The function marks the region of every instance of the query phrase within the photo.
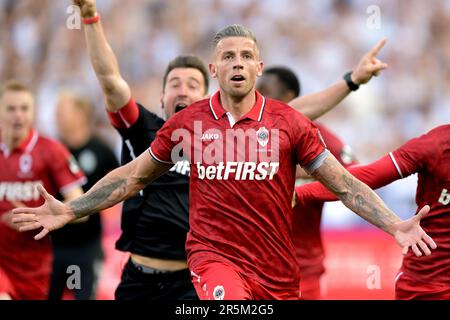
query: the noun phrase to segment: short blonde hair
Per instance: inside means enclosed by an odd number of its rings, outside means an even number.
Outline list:
[[[247,38],[253,40],[257,45],[257,40],[255,34],[249,29],[241,25],[237,24],[227,26],[218,32],[216,34],[213,41],[214,47],[216,47],[219,42],[223,39],[229,37],[242,37]]]
[[[31,94],[31,91],[29,87],[24,83],[20,81],[16,80],[10,80],[6,82],[0,87],[0,98],[2,98],[5,93],[9,91],[20,92],[27,92]]]

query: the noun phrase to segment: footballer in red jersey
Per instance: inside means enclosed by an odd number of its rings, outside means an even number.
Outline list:
[[[310,202],[296,205],[293,207],[293,240],[296,252],[297,262],[300,268],[300,298],[306,300],[316,300],[321,298],[321,291],[320,280],[325,271],[324,262],[325,254],[321,234],[321,226],[323,202]],[[266,96],[275,99],[288,103],[294,99],[301,95],[301,88],[300,81],[292,70],[286,67],[277,66],[265,69],[262,76],[257,83],[257,89]],[[316,122],[315,125],[320,131],[323,139],[328,149],[344,167],[356,164],[350,146],[346,145],[333,133],[323,125]],[[307,181],[311,179],[301,168],[297,168],[297,177],[298,181]]]
[[[326,149],[317,128],[308,119],[286,104],[265,98],[256,91],[256,77],[261,75],[263,67],[255,37],[249,29],[233,24],[221,30],[215,36],[213,61],[210,65],[210,73],[219,83],[220,90],[209,99],[195,103],[172,116],[159,131],[149,150],[131,162],[109,173],[84,195],[65,204],[48,194],[42,187],[38,189],[47,201],[40,208],[17,208],[12,211],[17,215],[13,220],[23,232],[43,228],[34,238],[41,239],[51,231],[61,227],[69,222],[104,209],[132,196],[172,167],[174,163],[184,158],[191,162],[190,189],[190,228],[186,245],[189,266],[197,293],[201,299],[299,299],[299,274],[292,241],[292,197],[294,190],[296,164],[300,164],[314,177],[339,194],[346,205],[364,218],[393,236],[404,251],[420,243],[426,244],[420,248],[428,256],[436,244],[420,227],[420,219],[429,211],[428,207],[423,208],[416,217],[403,221],[390,211],[371,189],[350,175]]]
[[[36,243],[31,233],[20,233],[12,222],[12,209],[19,205],[36,207],[42,204],[43,200],[36,187],[41,184],[52,194],[60,193],[68,199],[73,198],[82,194],[81,186],[85,178],[70,154],[64,146],[55,141],[42,137],[35,131],[31,127],[33,116],[33,100],[31,94],[26,87],[17,82],[9,82],[0,90],[0,226],[0,287],[13,299],[46,299],[48,294],[49,278],[51,270],[52,252],[50,238]]]
[[[408,141],[401,147],[369,165],[352,167],[349,170],[353,175],[373,188],[379,188],[399,179],[418,172],[418,183],[416,195],[417,206],[429,205],[431,209],[429,214],[423,219],[421,224],[423,228],[435,241],[438,247],[431,256],[418,257],[410,252],[404,257],[401,269],[396,279],[396,299],[450,299],[450,207],[450,169],[446,164],[450,159],[450,124],[435,128],[426,134]],[[336,200],[336,197],[317,183],[313,183],[296,188],[298,202],[323,201],[329,201]]]
[[[257,92],[255,106],[237,121],[224,109],[219,92],[210,99],[191,105],[188,112],[177,114],[160,131],[150,151],[155,159],[162,162],[171,160],[171,153],[175,145],[170,138],[175,128],[183,128],[190,132],[199,131],[200,139],[194,140],[189,157],[193,168],[191,173],[190,226],[186,247],[191,271],[200,276],[200,284],[205,260],[219,261],[236,269],[247,278],[278,292],[272,298],[284,298],[298,291],[299,272],[295,259],[294,249],[290,240],[292,217],[291,211],[292,187],[295,181],[295,166],[297,162],[312,172],[328,154],[316,128],[303,116],[291,107],[274,100],[266,99]],[[243,297],[239,294],[233,297],[233,292],[224,291],[231,299]],[[210,291],[213,295],[214,288],[225,285],[221,282],[213,285]],[[231,136],[240,131],[243,135],[235,138]],[[209,148],[214,154],[209,158]]]

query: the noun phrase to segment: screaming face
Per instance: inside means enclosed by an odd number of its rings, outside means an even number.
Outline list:
[[[166,120],[170,118],[173,114],[182,110],[191,104],[207,97],[205,81],[202,74],[198,69],[192,68],[175,68],[168,74],[161,99],[162,105],[164,109]]]

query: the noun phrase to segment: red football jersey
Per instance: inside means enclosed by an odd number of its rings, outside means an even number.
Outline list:
[[[39,136],[35,131],[31,130],[25,142],[14,150],[10,151],[4,144],[0,143],[0,216],[13,209],[15,201],[23,203],[27,206],[32,207],[40,206],[44,202],[36,188],[37,184],[42,184],[50,194],[54,195],[58,192],[63,192],[75,186],[80,186],[85,182],[85,178],[71,155],[63,145],[52,140]],[[35,232],[19,233],[5,224],[0,222],[0,266],[13,284],[18,298],[32,299],[45,296],[51,269],[51,263],[52,255],[50,238],[47,237],[39,241],[34,240]]]
[[[445,125],[436,128],[424,135],[409,141],[390,155],[401,177],[405,177],[414,173],[418,173],[418,185],[416,195],[418,210],[425,205],[430,205],[431,210],[421,221],[421,225],[427,234],[433,238],[438,247],[428,256],[416,257],[411,250],[403,260],[402,271],[418,280],[430,283],[450,284],[450,167],[450,125]]]
[[[325,255],[321,235],[321,222],[323,202],[301,202],[293,208],[294,213],[293,220],[293,236],[297,260],[300,267],[301,276],[319,276],[325,272],[323,263]],[[334,134],[323,125],[315,123],[321,134],[328,150],[332,153],[341,164],[345,167],[356,164],[350,147],[346,145]]]
[[[298,291],[299,273],[292,241],[292,212],[291,205],[297,163],[311,170],[320,165],[327,153],[317,128],[301,114],[283,103],[265,98],[256,92],[256,105],[237,122],[221,107],[219,91],[209,99],[198,102],[173,116],[158,133],[149,150],[155,160],[172,163],[176,161],[182,147],[191,164],[190,205],[190,227],[186,247],[190,269],[209,260],[230,263],[239,269],[245,277],[250,277],[271,288]]]

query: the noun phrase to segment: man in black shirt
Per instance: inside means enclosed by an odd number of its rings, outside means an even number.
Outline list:
[[[101,224],[100,215],[96,214],[86,220],[78,221],[52,233],[52,240],[54,251],[53,267],[49,295],[49,300],[60,300],[65,289],[72,289],[76,300],[82,300],[95,299],[95,291],[97,280],[97,267],[102,258],[101,239]],[[88,180],[83,187],[84,191],[88,190],[106,174],[118,167],[118,162],[112,150],[105,144],[93,136],[92,128],[93,108],[89,100],[65,91],[58,99],[56,117],[59,136],[62,141],[68,148],[83,170]],[[67,278],[72,275],[68,271],[69,266],[78,266],[81,274],[79,287],[67,288]]]
[[[170,171],[145,188],[139,195],[125,201],[122,214],[122,234],[116,244],[118,250],[130,252],[131,256],[123,271],[121,281],[115,293],[116,299],[136,299],[155,300],[196,299],[197,295],[190,280],[190,273],[187,266],[185,248],[186,236],[189,229],[189,177],[190,169],[188,161],[180,161]],[[109,99],[107,108],[110,121],[122,136],[122,163],[127,163],[146,150],[165,121],[135,102],[128,91],[128,102],[117,109]],[[209,81],[206,69],[198,58],[190,56],[180,56],[170,63],[166,72],[162,100],[162,104],[167,118],[183,108],[207,95]]]

